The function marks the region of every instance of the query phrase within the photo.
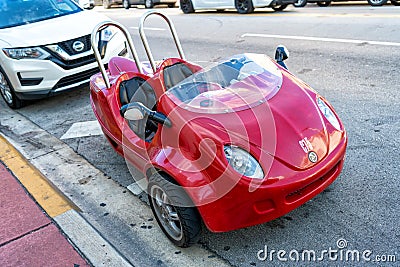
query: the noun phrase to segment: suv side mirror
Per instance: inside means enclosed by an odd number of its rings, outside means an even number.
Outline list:
[[[153,111],[143,105],[142,103],[138,102],[134,102],[125,105],[121,107],[120,112],[121,116],[128,120],[141,120],[147,117],[154,122],[162,124],[169,128],[173,126],[172,125],[171,121],[163,114],[155,111]]]
[[[281,45],[278,45],[275,52],[275,59],[278,64],[286,69],[288,69],[285,63],[284,62],[289,56],[289,52],[285,46]]]

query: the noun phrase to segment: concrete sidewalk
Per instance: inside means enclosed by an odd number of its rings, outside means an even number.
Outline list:
[[[27,191],[19,179],[4,164],[4,162],[0,161],[0,266],[28,266],[32,267],[39,266],[90,266],[87,262],[76,250],[57,226],[46,211],[43,211],[39,205]],[[34,170],[29,170],[29,165],[16,166],[24,162],[14,158],[11,168],[20,168],[32,173],[27,179],[35,180]],[[43,192],[51,201],[57,200],[55,189],[51,189]],[[0,138],[0,146],[5,146],[4,140]],[[49,210],[54,213],[58,208],[53,208]],[[36,179],[36,181],[39,185],[41,181]],[[58,199],[63,199],[63,197],[58,195]]]

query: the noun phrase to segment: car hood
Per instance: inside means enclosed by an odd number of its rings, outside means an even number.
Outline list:
[[[196,146],[204,140],[209,139],[213,140],[215,144],[225,145],[230,144],[241,147],[259,159],[262,165],[271,165],[271,157],[295,171],[307,169],[316,164],[326,156],[332,148],[338,145],[344,133],[335,129],[326,121],[320,111],[316,102],[318,95],[291,75],[285,75],[281,90],[272,98],[260,105],[248,109],[226,114],[190,114],[184,110],[180,111],[182,122],[180,137],[181,142],[189,136],[193,136],[193,143],[184,145],[188,147],[192,146],[191,150],[196,150]],[[317,162],[311,162],[308,155],[311,151],[315,152],[318,158]]]
[[[103,21],[110,20],[108,17],[93,11],[84,11],[76,13],[33,23],[10,28],[2,29],[0,31],[0,40],[10,47],[25,47],[47,45],[77,38],[86,35],[91,34],[92,31],[97,24]]]

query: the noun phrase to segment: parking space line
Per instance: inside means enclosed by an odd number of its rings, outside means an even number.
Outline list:
[[[331,42],[343,43],[364,44],[376,45],[389,46],[400,46],[400,43],[396,42],[373,41],[369,40],[344,39],[338,38],[328,38],[316,37],[302,36],[282,35],[264,34],[250,33],[246,33],[242,35],[241,34],[241,38],[251,37],[260,38],[273,38],[282,39],[303,40],[310,41]]]

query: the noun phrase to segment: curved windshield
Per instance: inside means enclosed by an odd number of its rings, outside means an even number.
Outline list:
[[[82,10],[74,1],[70,0],[0,0],[0,29],[12,27],[36,22],[40,21],[70,14],[82,11]]]
[[[280,88],[282,83],[282,73],[269,57],[259,54],[240,54],[201,71],[195,73],[172,88],[167,93],[168,97],[177,105],[191,111],[203,113],[226,113],[251,108],[264,102],[274,96]]]

